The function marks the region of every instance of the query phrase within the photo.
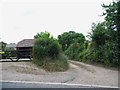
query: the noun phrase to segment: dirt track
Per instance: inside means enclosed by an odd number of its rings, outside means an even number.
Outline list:
[[[99,67],[82,63],[74,61],[70,61],[70,69],[65,72],[53,72],[55,73],[48,72],[44,70],[39,67],[36,66],[30,62],[0,62],[0,65],[2,65],[2,72],[1,71],[0,74],[2,73],[2,79],[2,80],[19,81],[27,81],[44,82],[51,82],[66,83],[83,84],[96,85],[113,86],[118,86],[118,72],[117,70],[113,70],[102,68],[104,67]]]

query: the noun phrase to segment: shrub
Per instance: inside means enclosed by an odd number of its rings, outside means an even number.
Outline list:
[[[79,53],[83,53],[81,52],[83,51],[85,47],[84,48],[84,44],[76,43],[72,43],[74,44],[71,44],[69,48],[65,51],[65,54],[70,58],[68,59],[79,60]]]
[[[45,58],[47,59],[43,60],[42,64],[43,63],[42,67],[47,70],[49,71],[53,71],[51,72],[56,71],[64,71],[68,69],[69,67],[69,65],[67,61],[68,60],[66,56],[62,53],[61,53],[57,56],[59,57],[54,60],[50,58]]]
[[[37,38],[39,39],[35,39],[35,42],[33,50],[35,52],[33,54],[34,58],[38,58],[36,59],[47,57],[56,58],[60,52],[61,50],[61,48],[58,42],[56,42],[58,41],[52,38]]]
[[[33,62],[38,65],[49,71],[63,71],[67,69],[68,67],[67,58],[62,54],[60,53],[62,53],[62,49],[58,41],[51,36],[50,35],[50,34],[46,32],[45,33],[41,32],[43,33],[38,34],[35,36],[35,40],[33,50]]]

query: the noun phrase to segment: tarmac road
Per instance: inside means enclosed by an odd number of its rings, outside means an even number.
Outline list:
[[[35,83],[31,82],[33,83],[18,82],[2,82],[2,88],[80,88],[85,87],[87,86],[73,85],[64,84],[56,83]]]
[[[2,88],[107,88],[114,89],[118,89],[118,87],[112,87],[98,86],[92,85],[94,86],[90,85],[86,85],[78,84],[73,84],[61,83],[57,83],[43,82],[30,82],[26,81],[28,82],[24,81],[2,81],[1,83],[0,81],[0,85],[2,82]]]

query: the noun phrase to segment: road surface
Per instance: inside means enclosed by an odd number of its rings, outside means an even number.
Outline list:
[[[28,82],[24,81],[2,81],[1,83],[0,81],[0,85],[2,82],[2,88],[109,88],[114,89],[112,88],[117,89],[117,87],[109,87],[105,86],[107,87],[103,86],[98,86],[92,85],[94,86],[90,85],[86,85],[78,84],[73,84],[61,83],[57,83],[43,82],[30,82],[26,81]]]
[[[30,83],[16,82],[2,82],[2,88],[79,88],[86,87],[86,86],[75,85],[71,85],[56,83]]]

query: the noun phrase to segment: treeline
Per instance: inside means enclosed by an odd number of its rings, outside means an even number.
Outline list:
[[[68,69],[67,57],[71,60],[75,60],[85,62],[99,63],[110,66],[116,66],[116,68],[119,64],[119,53],[120,46],[119,42],[120,38],[120,1],[118,2],[112,2],[112,3],[108,5],[104,5],[104,3],[102,6],[104,10],[103,15],[105,18],[104,17],[104,22],[94,23],[92,24],[91,31],[88,36],[90,40],[86,40],[85,36],[81,33],[76,32],[74,31],[64,32],[64,33],[60,35],[59,34],[57,39],[53,38],[48,32],[42,32],[35,35],[35,43],[33,49],[33,62],[45,68],[50,71],[63,71],[67,69]],[[3,47],[0,49],[4,49],[4,45],[2,41],[1,47]],[[67,55],[68,56],[66,57],[65,55]]]
[[[89,41],[85,39],[84,35],[80,33],[77,33],[73,31],[65,32],[61,35],[58,36],[58,40],[59,42],[62,46],[62,48],[65,53],[69,58],[69,59],[81,61],[86,62],[100,63],[105,65],[114,66],[118,66],[119,64],[119,45],[119,41],[120,33],[119,35],[120,25],[120,12],[119,14],[120,6],[120,2],[112,2],[112,3],[108,5],[104,5],[103,3],[102,7],[103,7],[105,11],[103,13],[104,18],[104,22],[94,23],[93,22],[91,31],[88,36],[90,39]]]

